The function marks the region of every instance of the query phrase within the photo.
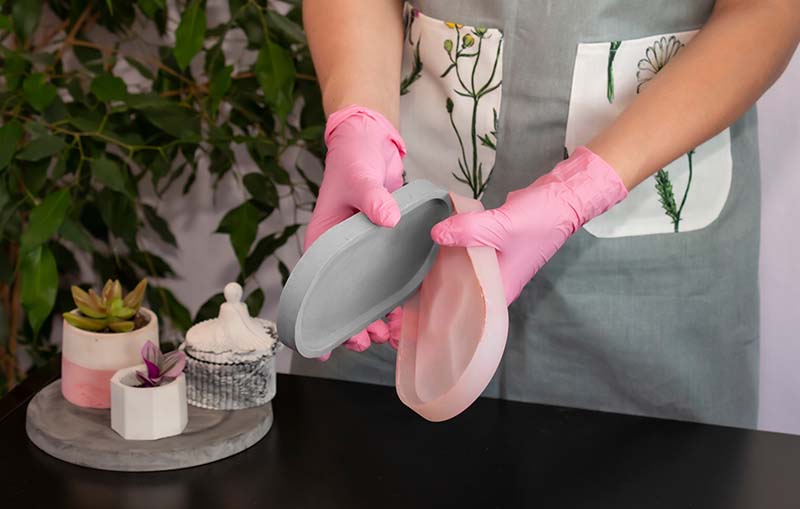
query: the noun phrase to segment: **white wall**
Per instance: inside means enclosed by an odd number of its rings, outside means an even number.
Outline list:
[[[800,306],[800,195],[800,52],[798,52],[781,78],[762,98],[758,104],[762,177],[762,220],[760,272],[761,284],[761,349],[760,428],[791,433],[800,434]]]

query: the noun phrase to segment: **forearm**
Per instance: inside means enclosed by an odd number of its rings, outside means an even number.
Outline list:
[[[788,63],[800,39],[800,0],[718,0],[710,19],[690,43],[675,56],[642,91],[636,99],[611,125],[586,145],[616,169],[629,190],[669,163],[721,131],[741,116],[780,75]]]
[[[381,113],[397,127],[399,115],[399,91],[402,51],[402,0],[304,0],[303,5],[304,22],[315,67],[320,82],[325,112],[330,114],[348,105],[357,104],[373,109]]]

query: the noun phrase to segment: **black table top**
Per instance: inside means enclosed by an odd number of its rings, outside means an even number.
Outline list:
[[[28,379],[0,403],[0,508],[59,508],[272,508],[506,507],[567,508],[744,508],[775,509],[800,507],[800,437],[779,434],[480,398],[466,413],[446,423],[428,423],[401,404],[392,388],[279,375],[274,427],[264,439],[246,452],[209,465],[163,473],[119,473],[94,470],[64,463],[41,452],[25,437],[25,405],[34,392],[58,376],[55,369]]]

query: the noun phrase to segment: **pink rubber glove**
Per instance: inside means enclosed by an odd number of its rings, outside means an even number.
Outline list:
[[[398,132],[388,120],[378,112],[359,106],[350,106],[332,114],[328,119],[325,132],[325,140],[328,150],[326,157],[324,174],[316,206],[306,232],[304,250],[308,248],[323,232],[362,210],[374,224],[386,227],[394,227],[400,219],[400,211],[391,193],[402,186],[402,159],[406,152],[404,143]]]
[[[433,240],[441,245],[466,247],[489,246],[497,250],[507,303],[513,302],[525,286],[548,260],[561,248],[568,238],[588,221],[608,210],[627,196],[627,190],[616,171],[601,158],[586,147],[581,146],[566,160],[525,188],[509,193],[505,203],[497,209],[455,215],[435,225],[431,233]]]
[[[375,224],[386,227],[394,227],[400,219],[400,211],[391,193],[403,185],[402,159],[406,152],[403,140],[392,124],[380,113],[361,106],[353,105],[338,111],[329,116],[325,132],[325,140],[328,150],[325,163],[325,170],[316,206],[306,232],[304,250],[326,231],[361,210]],[[378,320],[343,344],[349,349],[361,352],[367,349],[371,342],[384,343],[388,341],[396,347],[396,341],[390,332],[398,315],[397,309],[387,316],[387,321]],[[327,360],[330,354],[319,359]]]

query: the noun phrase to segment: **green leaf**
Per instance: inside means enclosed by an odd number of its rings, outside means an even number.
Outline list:
[[[142,112],[148,121],[168,134],[186,141],[200,141],[200,118],[194,111],[180,106],[174,102],[170,101],[155,94],[129,94],[125,100],[129,107]]]
[[[21,177],[24,184],[28,191],[36,195],[38,195],[46,183],[48,174],[48,169],[51,164],[51,160],[47,159],[28,163],[21,166],[22,173]]]
[[[253,2],[242,2],[235,0],[229,0],[230,11],[235,23],[244,31],[248,41],[248,49],[255,49],[261,48],[264,44],[265,36],[261,23],[259,21],[260,17],[259,6]]]
[[[143,77],[151,81],[155,79],[155,77],[150,69],[144,64],[134,59],[129,57],[125,57],[126,62],[139,72]],[[141,1],[140,4],[141,7]]]
[[[218,37],[218,41],[209,48],[209,49],[205,51],[204,67],[206,76],[212,76],[221,69],[225,67],[225,55],[222,49],[223,38],[227,30],[216,37]]]
[[[71,96],[75,103],[82,103],[86,101],[86,96],[83,89],[80,79],[74,78],[68,81],[66,88],[70,96]]]
[[[165,0],[139,0],[137,4],[144,14],[150,18],[153,18],[159,11],[163,11],[166,7]]]
[[[305,140],[312,141],[321,140],[324,134],[325,126],[323,125],[315,125],[304,128],[299,135]]]
[[[16,155],[17,159],[28,161],[37,161],[51,157],[65,148],[66,144],[62,138],[51,135],[45,135],[31,141],[28,145],[24,146],[22,150]]]
[[[235,208],[227,212],[221,221],[216,231],[218,233],[225,233],[229,234],[231,243],[240,265],[244,265],[248,253],[256,235],[259,223],[267,217],[271,211],[266,212],[251,201],[248,201]]]
[[[52,241],[48,245],[52,252],[56,261],[59,274],[63,274],[80,275],[80,267],[72,251],[62,244],[56,241]]]
[[[12,159],[18,143],[23,133],[21,125],[15,120],[12,121],[0,127],[0,170],[4,169],[9,164]]]
[[[167,317],[178,330],[185,332],[192,324],[192,318],[187,308],[181,303],[177,299],[169,289],[162,287],[148,286],[147,291],[148,301],[158,316]]]
[[[27,227],[21,238],[21,249],[24,253],[34,248],[45,242],[53,236],[59,229],[72,202],[68,189],[62,189],[48,195],[42,202],[31,211]]]
[[[102,52],[97,49],[83,46],[73,46],[72,50],[77,58],[85,68],[95,73],[100,73],[104,72],[103,63],[104,58]]]
[[[99,319],[91,318],[69,312],[64,312],[62,315],[67,322],[77,328],[88,331],[100,331],[106,328],[107,323],[106,319]]]
[[[73,243],[77,247],[85,251],[91,251],[93,248],[91,240],[83,227],[79,222],[72,218],[67,216],[62,223],[59,232],[60,237]]]
[[[103,221],[114,234],[130,244],[134,244],[138,225],[138,218],[133,204],[128,196],[105,188],[98,193],[97,201]]]
[[[308,177],[306,172],[297,164],[296,168],[298,172],[301,176],[309,189],[314,196],[317,197],[319,193],[319,185],[314,181]]]
[[[290,42],[304,45],[307,43],[305,34],[302,28],[296,23],[291,20],[287,17],[276,12],[271,9],[267,11],[267,22],[269,27],[275,29],[286,37]]]
[[[164,259],[153,253],[148,251],[136,251],[127,255],[131,261],[148,274],[153,277],[161,278],[174,276],[175,274],[172,268]]]
[[[102,116],[99,109],[94,111],[87,111],[76,114],[69,118],[69,123],[83,132],[97,132],[101,126]]]
[[[33,138],[37,138],[51,133],[50,132],[45,124],[31,120],[24,122],[23,126],[24,130]]]
[[[25,73],[29,63],[17,53],[8,51],[5,55],[5,59],[3,71],[6,79],[6,86],[9,91],[13,91],[17,89],[21,78]]]
[[[270,160],[265,160],[261,166],[262,171],[272,179],[277,185],[290,185],[291,181],[288,172],[279,164],[277,159],[268,159]]]
[[[27,319],[36,336],[52,310],[55,302],[58,285],[58,274],[55,259],[51,251],[44,245],[40,245],[23,256],[21,263],[21,303],[26,313]]]
[[[42,113],[56,97],[57,93],[56,87],[48,82],[46,76],[42,73],[33,73],[26,77],[23,83],[23,94],[26,100],[36,109]]]
[[[174,51],[174,55],[181,70],[184,70],[189,64],[194,56],[202,49],[206,28],[206,19],[205,12],[197,0],[193,0],[183,13],[180,23],[176,31],[176,41]]]
[[[195,324],[199,322],[217,317],[221,304],[225,302],[225,298],[223,293],[217,293],[211,297],[204,303],[200,307],[193,321]]]
[[[299,228],[299,225],[290,225],[283,230],[280,234],[274,233],[266,236],[260,240],[247,258],[244,265],[242,276],[246,278],[256,272],[267,257],[275,253],[277,249],[286,244],[289,238],[295,234]]]
[[[38,26],[41,15],[43,0],[26,0],[24,1],[14,1],[11,10],[11,14],[15,32],[18,38],[26,45]]]
[[[257,316],[260,312],[263,306],[265,298],[265,294],[261,288],[257,288],[246,298],[245,302],[248,308],[248,311],[251,316]]]
[[[263,174],[259,173],[250,173],[245,175],[243,181],[246,188],[254,200],[274,208],[278,208],[278,192],[273,182]]]
[[[92,175],[98,181],[113,190],[127,195],[134,199],[136,194],[131,192],[131,186],[128,180],[127,172],[118,165],[115,161],[103,157],[91,160]]]
[[[290,275],[290,271],[288,267],[281,261],[279,259],[278,264],[278,269],[281,275],[281,286],[285,286],[288,279]]]
[[[271,41],[267,41],[258,54],[254,69],[256,76],[261,87],[266,101],[279,117],[285,119],[293,105],[293,91],[296,74],[293,60],[289,52]]]
[[[233,66],[225,66],[216,71],[212,77],[210,82],[209,95],[210,102],[209,105],[209,109],[212,114],[216,114],[222,97],[225,95],[230,88],[232,82],[231,75],[233,70]]]
[[[105,102],[116,100],[124,100],[127,94],[127,88],[123,80],[110,74],[105,73],[97,76],[93,79],[90,86],[90,90],[100,101]]]
[[[145,204],[143,207],[146,219],[151,228],[154,230],[161,240],[175,247],[178,247],[176,239],[170,228],[168,223],[163,218],[159,216],[155,208]]]
[[[10,31],[12,28],[12,22],[10,18],[8,16],[4,15],[0,15],[0,30]],[[2,3],[1,1],[0,4]]]

